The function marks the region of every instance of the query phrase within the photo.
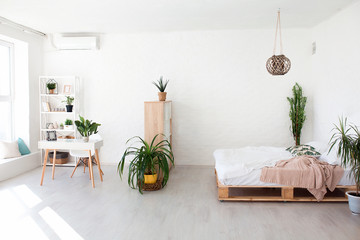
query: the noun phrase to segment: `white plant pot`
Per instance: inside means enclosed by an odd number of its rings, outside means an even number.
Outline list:
[[[64,130],[73,130],[73,125],[64,125]]]
[[[349,207],[350,211],[355,215],[359,215],[360,213],[360,198],[359,196],[355,196],[348,193],[357,193],[354,191],[348,191],[350,192],[346,192],[347,198],[348,196]]]
[[[82,137],[84,142],[88,142],[89,141],[89,137]]]

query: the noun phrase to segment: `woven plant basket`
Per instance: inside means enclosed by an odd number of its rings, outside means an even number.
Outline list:
[[[142,190],[145,191],[156,191],[161,189],[162,187],[161,180],[157,180],[157,182],[153,184],[144,184]]]
[[[282,54],[283,55],[274,55],[267,60],[266,65],[267,70],[270,74],[275,75],[283,75],[287,73],[290,70],[291,66],[291,62],[286,56]]]

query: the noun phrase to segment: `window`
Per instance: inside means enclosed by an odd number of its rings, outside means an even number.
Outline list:
[[[12,140],[13,138],[12,110],[13,100],[12,96],[13,72],[13,44],[5,41],[0,40],[0,140]]]

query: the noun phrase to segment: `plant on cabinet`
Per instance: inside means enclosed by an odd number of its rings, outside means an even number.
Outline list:
[[[167,92],[166,94],[165,90],[166,88],[169,81],[170,80],[163,81],[163,77],[161,76],[159,80],[157,82],[153,82],[153,84],[157,87],[159,91],[158,95],[159,99],[159,101],[165,101],[166,99]]]
[[[73,106],[72,104],[74,100],[74,97],[68,96],[66,96],[66,100],[65,100],[61,102],[66,102],[66,106],[67,112],[72,112]]]
[[[66,119],[64,123],[64,130],[73,130],[73,121],[70,119]]]
[[[341,159],[341,165],[344,167],[351,167],[351,172],[349,173],[349,177],[353,177],[355,181],[356,187],[356,191],[350,191],[346,192],[349,202],[349,208],[353,214],[360,214],[360,150],[360,131],[356,125],[347,125],[347,118],[339,120],[339,126],[335,126],[334,130],[335,132],[332,136],[330,142],[330,146],[329,153],[333,147],[337,147],[337,154]]]
[[[121,179],[123,175],[126,157],[130,156],[134,156],[129,165],[128,182],[129,186],[134,189],[138,189],[141,194],[144,189],[145,186],[149,184],[156,184],[158,180],[160,184],[160,188],[165,186],[169,178],[169,167],[168,160],[174,165],[174,158],[170,142],[167,140],[161,140],[159,143],[155,144],[158,133],[152,140],[150,144],[138,136],[131,138],[126,142],[128,144],[131,140],[137,139],[138,147],[131,146],[126,149],[118,165],[118,172]],[[163,175],[162,179],[158,179],[160,174]]]
[[[98,132],[97,130],[99,126],[101,126],[102,125],[95,122],[92,122],[92,120],[85,119],[81,116],[79,116],[80,121],[78,120],[75,121],[75,125],[77,126],[77,129],[83,138],[84,142],[88,142],[89,138],[92,134],[96,134]]]

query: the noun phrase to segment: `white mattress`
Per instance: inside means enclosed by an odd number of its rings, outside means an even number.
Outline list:
[[[292,158],[291,154],[283,148],[269,147],[244,147],[246,148],[232,149],[219,149],[214,152],[215,164],[215,169],[216,169],[219,181],[224,185],[241,185],[274,186],[279,186],[279,184],[267,183],[260,181],[261,169],[266,166],[274,166],[277,161]],[[353,178],[351,179],[348,177],[349,169],[345,169],[344,175],[338,184],[339,185],[354,185],[355,183]]]

